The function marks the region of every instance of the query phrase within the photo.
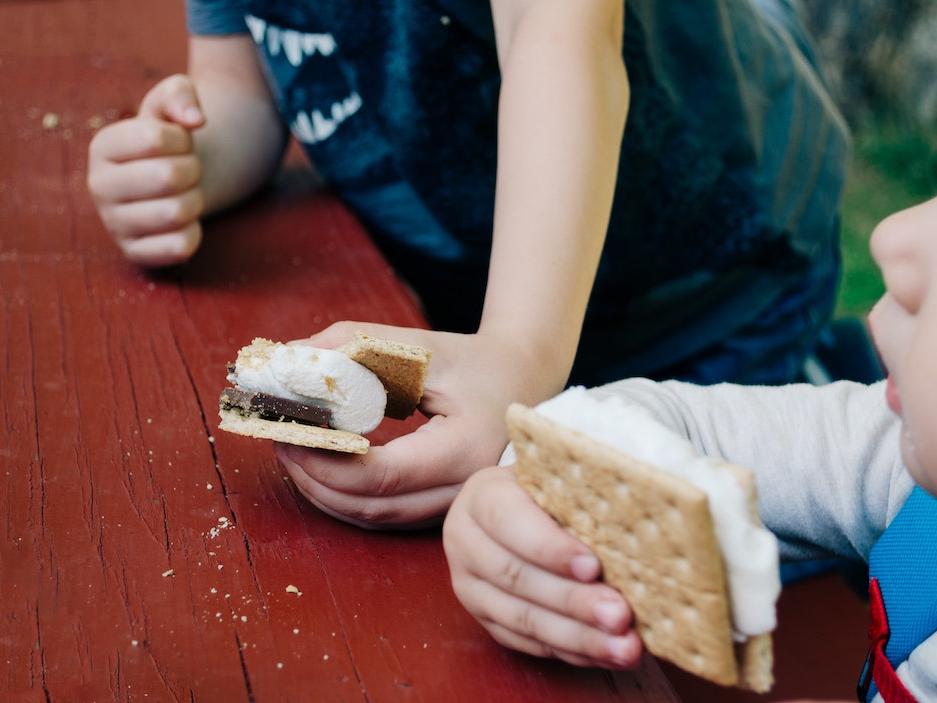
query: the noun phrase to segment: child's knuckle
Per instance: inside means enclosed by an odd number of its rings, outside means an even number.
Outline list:
[[[512,592],[516,592],[521,584],[524,576],[524,564],[516,557],[511,556],[505,558],[498,570],[498,578],[502,587]]]
[[[353,517],[362,522],[370,524],[377,524],[385,522],[389,516],[387,511],[380,503],[373,501],[366,501],[355,509]]]
[[[103,146],[105,145],[108,138],[107,128],[104,128],[96,133],[89,142],[88,152],[89,150],[89,157],[94,158],[103,151]]]
[[[99,172],[95,169],[90,169],[86,177],[86,186],[93,199],[97,202],[103,199],[105,189]]]
[[[165,130],[162,125],[154,121],[140,120],[137,127],[138,135],[137,137],[143,149],[152,153],[160,153],[164,150],[166,142]]]
[[[169,93],[179,93],[188,91],[190,83],[188,76],[182,73],[176,73],[166,78],[164,84],[164,89]]]
[[[387,496],[396,495],[399,491],[401,479],[400,472],[392,467],[385,467],[374,474],[371,480],[371,489],[374,494],[380,496]]]
[[[514,611],[513,618],[512,629],[535,639],[539,639],[538,635],[539,631],[539,621],[533,607],[530,603],[525,603]]]
[[[564,612],[570,614],[577,614],[584,610],[589,600],[580,588],[574,586],[572,587],[567,587],[561,597],[561,606]]]
[[[168,191],[175,190],[178,184],[180,172],[178,165],[172,160],[168,159],[164,159],[158,161],[155,165],[154,179],[157,185],[161,190]]]
[[[178,228],[188,223],[191,219],[189,211],[189,207],[184,197],[175,197],[167,200],[164,209],[164,225],[169,228]]]

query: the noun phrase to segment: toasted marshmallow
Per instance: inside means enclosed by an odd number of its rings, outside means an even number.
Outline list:
[[[239,388],[324,407],[331,411],[331,426],[335,429],[361,434],[375,430],[384,416],[387,399],[386,389],[376,375],[341,352],[316,348],[302,344],[281,344],[258,338],[239,351],[234,370],[228,376],[228,380]]]
[[[689,441],[661,424],[643,407],[627,403],[619,397],[598,399],[581,387],[573,387],[536,407],[537,412],[567,427],[613,447],[641,461],[684,479],[707,494],[716,537],[720,545],[727,574],[733,628],[737,641],[773,630],[776,624],[776,602],[781,590],[777,539],[770,531],[752,521],[747,496],[733,475],[724,468],[724,462],[719,459],[701,456]]]

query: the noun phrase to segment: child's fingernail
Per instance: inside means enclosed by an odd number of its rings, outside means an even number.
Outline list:
[[[199,122],[202,118],[202,113],[199,108],[194,106],[190,106],[184,110],[183,116],[186,122]]]
[[[602,628],[610,631],[619,628],[623,622],[626,612],[625,604],[620,601],[601,601],[594,605],[593,611],[596,619]]]
[[[597,577],[600,571],[600,565],[597,558],[593,555],[589,554],[583,554],[573,557],[570,563],[570,568],[575,578],[581,581],[592,581]]]
[[[616,663],[623,665],[627,665],[631,663],[634,655],[633,649],[633,645],[630,639],[625,637],[615,637],[609,639],[607,649],[610,656]]]

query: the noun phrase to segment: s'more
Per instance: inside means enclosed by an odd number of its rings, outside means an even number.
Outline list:
[[[220,429],[237,434],[303,446],[357,454],[367,453],[370,443],[365,434],[374,430],[385,416],[403,420],[415,411],[423,395],[431,353],[422,347],[385,340],[358,333],[351,342],[335,350],[316,348],[304,343],[280,343],[259,337],[239,350],[235,362],[228,365],[227,379],[232,385],[223,390],[219,399]]]
[[[771,633],[776,626],[776,603],[780,590],[777,539],[759,523],[752,473],[713,457],[700,456],[691,443],[654,420],[644,408],[627,404],[618,396],[598,399],[581,388],[573,388],[533,409],[515,404],[508,409],[507,422],[516,457],[517,480],[543,509],[590,547],[602,563],[604,580],[623,594],[635,613],[635,626],[646,648],[653,654],[714,683],[765,692],[773,685]]]

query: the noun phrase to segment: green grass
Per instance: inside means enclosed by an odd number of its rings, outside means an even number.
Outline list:
[[[889,214],[937,195],[937,141],[893,119],[882,118],[872,120],[856,132],[853,162],[849,171],[843,202],[843,219],[842,242],[844,269],[837,310],[838,315],[864,315],[883,292],[882,279],[869,253],[868,240],[877,223]]]

